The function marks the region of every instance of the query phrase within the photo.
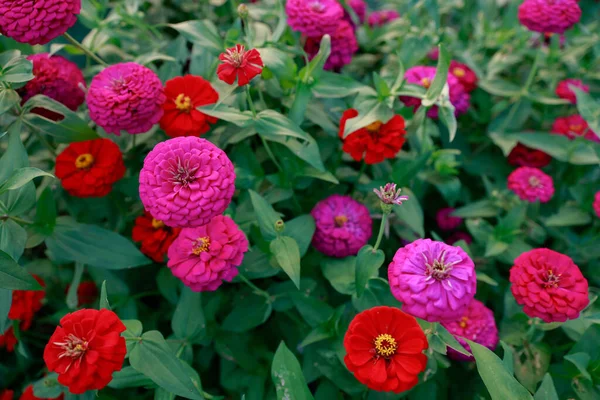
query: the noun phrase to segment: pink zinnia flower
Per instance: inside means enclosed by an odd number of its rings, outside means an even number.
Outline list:
[[[368,24],[372,27],[377,27],[382,26],[396,19],[400,18],[400,14],[394,10],[378,10],[380,11],[375,11],[370,14],[368,18]]]
[[[597,191],[594,197],[593,208],[596,215],[597,216],[600,218],[600,191]]]
[[[460,231],[458,231],[449,236],[445,241],[446,244],[452,245],[461,240],[463,240],[467,245],[471,244],[473,240],[471,236],[468,233]]]
[[[466,312],[466,308],[473,299],[476,291],[476,277],[474,264],[470,257],[459,247],[450,246],[444,243],[425,239],[419,239],[398,250],[388,268],[388,276],[391,290],[394,297],[403,303],[402,310],[414,316],[432,322],[452,321],[458,319]]]
[[[60,56],[51,56],[47,53],[41,53],[26,57],[33,63],[33,73],[36,77],[18,90],[22,98],[22,104],[34,96],[40,94],[45,95],[63,104],[71,110],[75,111],[85,101],[85,81],[82,73],[76,64]],[[61,115],[46,109],[34,108],[32,111],[54,121],[62,119]]]
[[[583,91],[589,93],[589,86],[585,85],[581,80],[575,79],[566,79],[559,82],[556,88],[556,95],[561,98],[568,100],[573,104],[577,103],[576,95],[574,91],[573,92],[569,86],[579,87]]]
[[[81,0],[0,0],[0,33],[15,40],[15,41],[32,45],[45,44],[63,34],[74,25],[81,8]]]
[[[457,340],[468,352],[470,348],[465,339],[471,340],[488,348],[493,351],[496,347],[499,341],[498,331],[492,310],[488,308],[480,301],[473,299],[462,316],[455,321],[441,323]],[[461,361],[476,361],[473,357],[466,356],[448,347],[447,354],[450,358]]]
[[[351,62],[354,54],[359,48],[354,31],[351,24],[348,21],[344,20],[339,23],[335,32],[331,37],[331,52],[324,66],[325,70],[338,70]],[[316,56],[319,50],[322,37],[314,38],[310,37],[306,39],[305,50],[311,60]]]
[[[438,46],[434,46],[427,54],[427,56],[430,60],[435,61],[437,61],[439,57],[439,48]]]
[[[518,304],[523,305],[523,310],[529,317],[538,317],[548,323],[557,321],[561,322],[577,318],[582,310],[589,304],[588,291],[588,283],[578,267],[569,256],[545,248],[529,250],[516,258],[510,272],[511,290]]]
[[[178,237],[170,246],[168,252],[168,266],[173,274],[194,291],[214,291],[225,281],[230,282],[238,273],[237,267],[241,264],[249,245],[248,241],[244,234],[229,216],[217,215],[205,225],[194,228],[188,228],[182,229]]]
[[[205,225],[214,217],[223,213],[231,201],[235,188],[235,177],[234,166],[223,151],[205,139],[194,137],[178,137],[158,143],[146,156],[139,178],[139,187],[140,197],[147,211],[156,219],[171,227],[196,227]]]
[[[287,23],[294,31],[298,31],[309,37],[319,37],[326,34],[333,35],[344,15],[344,8],[335,0],[287,0],[286,5]]]
[[[522,200],[533,203],[539,200],[542,204],[550,201],[554,193],[554,187],[552,178],[539,169],[530,167],[519,167],[508,176],[508,188],[516,194]]]
[[[367,6],[364,0],[347,0],[347,4],[350,6],[357,16],[361,24],[364,23],[366,16]],[[350,17],[347,12],[344,12],[344,18],[353,25],[352,21]]]
[[[454,60],[452,60],[449,67],[449,73],[456,77],[463,86],[466,91],[470,93],[477,88],[478,78],[474,71],[467,65]]]
[[[459,227],[462,223],[463,219],[459,217],[457,217],[450,215],[456,210],[453,208],[448,208],[444,208],[439,210],[436,215],[436,220],[439,228],[446,231],[450,231],[455,229]]]
[[[541,168],[547,166],[552,160],[551,156],[546,153],[539,150],[530,148],[518,142],[517,145],[512,149],[507,158],[509,164],[518,167],[523,166]]]
[[[561,34],[579,21],[581,16],[581,10],[576,0],[526,0],[519,6],[518,13],[518,18],[520,23],[532,31],[544,33],[557,33]]]
[[[236,46],[227,49],[225,53],[221,53],[219,58],[222,62],[217,68],[217,74],[219,79],[231,85],[235,82],[237,77],[238,86],[243,86],[249,83],[253,78],[261,73],[263,68],[263,62],[257,49],[253,49],[246,51],[244,45],[236,44]]]
[[[559,134],[567,137],[572,140],[578,137],[583,137],[588,140],[600,142],[600,138],[590,129],[586,121],[579,115],[570,115],[572,116],[561,117],[557,117],[554,122],[552,128],[552,133]]]
[[[91,119],[107,132],[119,135],[122,130],[132,134],[148,132],[154,124],[158,123],[163,114],[162,105],[166,99],[161,82],[157,75],[148,68],[133,62],[127,62],[113,65],[105,69],[93,78],[88,91],[87,100]]]
[[[465,114],[470,104],[470,95],[465,90],[463,86],[455,76],[449,73],[447,79],[447,83],[449,87],[449,92],[450,102],[455,106],[455,115]],[[408,83],[414,84],[429,88],[435,77],[436,68],[427,66],[415,66],[407,70],[404,77]],[[401,96],[400,99],[407,107],[413,107],[415,112],[421,105],[421,99],[413,97]],[[427,115],[432,118],[437,118],[439,113],[436,105],[428,110]]]
[[[366,245],[372,233],[372,221],[367,207],[348,196],[342,196],[336,194],[318,202],[311,212],[312,216],[315,218],[316,228],[312,243],[315,248],[326,255],[340,258],[357,254],[360,248]]]

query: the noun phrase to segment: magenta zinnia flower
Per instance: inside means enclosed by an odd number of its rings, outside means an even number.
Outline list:
[[[432,322],[452,321],[458,319],[466,312],[466,308],[473,299],[476,291],[476,277],[474,264],[470,257],[459,247],[453,247],[441,242],[433,241],[429,239],[419,239],[398,250],[388,268],[388,276],[391,290],[394,297],[403,303],[402,310],[414,316]]]
[[[337,30],[331,37],[331,52],[324,66],[324,69],[329,70],[337,70],[350,63],[354,54],[358,49],[358,45],[354,31],[351,25],[348,21],[344,20],[339,23]],[[317,55],[322,37],[314,38],[310,37],[306,39],[305,50],[311,60]]]
[[[15,40],[15,41],[32,45],[45,44],[63,34],[74,25],[81,8],[81,0],[0,0],[0,33]]]
[[[569,29],[580,20],[581,14],[581,10],[576,0],[526,0],[519,6],[518,13],[518,18],[521,23],[531,31],[546,33],[557,33],[561,34],[565,31]]]
[[[168,266],[173,274],[194,291],[214,291],[225,281],[230,282],[238,273],[237,267],[241,264],[245,254],[248,250],[248,241],[244,234],[229,216],[217,215],[205,225],[194,228],[188,228],[182,229],[178,237],[170,246],[168,250]]]
[[[463,114],[468,110],[470,103],[470,96],[458,79],[453,75],[448,73],[447,83],[449,87],[449,92],[450,102],[455,106],[455,115],[459,115]],[[428,66],[415,66],[407,70],[404,77],[408,83],[414,84],[429,88],[435,77],[436,68]],[[401,96],[400,99],[407,107],[413,107],[415,112],[421,105],[421,99],[413,97]],[[439,113],[436,105],[428,110],[427,115],[432,118],[437,118]]]
[[[562,135],[572,140],[581,137],[591,141],[600,142],[600,139],[596,133],[590,129],[587,122],[578,114],[564,117],[557,117],[553,123],[552,129],[552,133]]]
[[[516,194],[522,200],[533,203],[539,200],[542,203],[549,202],[554,193],[553,181],[551,177],[539,169],[530,167],[519,167],[508,176],[508,188]]]
[[[493,351],[499,342],[498,331],[492,310],[488,308],[480,301],[473,299],[462,316],[455,321],[441,323],[459,342],[467,351],[471,350],[465,339],[473,341],[488,348]],[[447,354],[450,358],[461,361],[476,361],[473,357],[466,356],[448,347]]]
[[[139,178],[139,187],[140,197],[147,211],[156,219],[171,227],[196,227],[205,225],[214,217],[223,213],[231,201],[235,188],[235,174],[233,165],[225,153],[207,140],[196,137],[178,137],[158,143],[146,156]]]
[[[462,223],[462,218],[450,215],[456,210],[453,208],[447,207],[449,208],[444,208],[439,210],[436,215],[436,220],[439,228],[445,231],[450,231],[455,229],[459,227]]]
[[[132,134],[148,132],[161,118],[163,114],[162,105],[166,98],[163,92],[162,83],[156,74],[148,68],[133,62],[127,62],[113,65],[105,69],[93,78],[88,91],[87,100],[91,119],[107,132],[119,135],[122,130]]]
[[[368,24],[372,27],[377,27],[382,26],[400,17],[400,15],[397,11],[393,10],[378,10],[380,11],[375,11],[370,14],[368,18]]]
[[[223,61],[217,68],[217,74],[219,79],[231,85],[237,80],[238,86],[243,86],[249,83],[253,78],[261,73],[263,68],[263,62],[257,49],[253,49],[246,51],[244,45],[236,44],[236,46],[227,49],[225,53],[219,54],[219,60]]]
[[[287,21],[289,25],[293,30],[298,31],[309,37],[319,37],[327,34],[332,35],[336,30],[338,25],[342,19],[344,14],[343,7],[335,0],[288,0],[286,3],[286,13],[288,17]]]
[[[576,94],[574,92],[569,86],[579,87],[583,91],[589,93],[589,86],[585,85],[581,80],[575,79],[566,79],[559,82],[556,88],[556,93],[558,97],[568,100],[573,104],[576,104],[577,102]]]
[[[55,55],[51,56],[47,53],[41,53],[26,57],[33,63],[33,73],[36,77],[18,90],[22,98],[22,103],[24,103],[32,97],[39,94],[45,95],[61,103],[70,109],[74,111],[84,102],[85,98],[85,81],[82,73],[76,64],[60,56]],[[47,118],[54,120],[59,120],[63,117],[56,113],[46,109],[34,108],[33,111]]]
[[[348,196],[342,196],[336,194],[318,202],[311,213],[315,220],[316,228],[312,243],[317,250],[329,256],[336,257],[344,257],[357,254],[359,249],[367,243],[372,233],[372,221],[367,207]]]
[[[350,6],[357,16],[361,24],[364,23],[366,16],[366,12],[367,6],[364,0],[348,0],[347,3]],[[352,24],[351,18],[349,16],[345,11],[344,15],[345,19]]]
[[[596,215],[596,216],[600,218],[600,191],[597,191],[594,197],[593,208]]]

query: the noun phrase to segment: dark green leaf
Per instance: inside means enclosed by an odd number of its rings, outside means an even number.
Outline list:
[[[292,352],[288,349],[282,340],[277,350],[273,359],[271,371],[272,379],[276,389],[278,400],[286,400],[290,399],[299,400],[312,400],[313,397],[309,390],[301,368],[299,363]]]
[[[193,291],[187,287],[183,287],[181,294],[171,322],[172,329],[176,337],[183,339],[187,339],[192,343],[203,337],[206,329],[206,324],[201,299],[201,293]]]
[[[245,332],[261,324],[267,320],[272,311],[272,305],[267,302],[267,298],[264,296],[250,294],[243,303],[237,305],[227,316],[223,322],[222,328],[229,331],[238,332]]]
[[[126,366],[120,371],[116,371],[113,375],[112,381],[107,386],[116,389],[121,389],[135,387],[149,387],[154,386],[154,382],[143,374],[137,371],[131,366]]]
[[[111,310],[111,307],[108,300],[107,295],[106,281],[103,281],[101,287],[100,299],[99,304],[100,309],[106,309]]]
[[[314,219],[311,214],[306,214],[297,217],[285,223],[285,233],[296,241],[299,248],[301,257],[305,255],[308,250],[314,234],[316,227]]]
[[[400,205],[394,205],[393,211],[399,218],[403,222],[416,233],[421,237],[425,237],[424,224],[424,218],[423,211],[419,203],[418,198],[409,188],[403,187],[402,190],[402,194],[409,196],[409,200]]]
[[[300,251],[297,243],[293,238],[286,236],[280,236],[270,242],[270,249],[279,264],[294,283],[299,290],[300,287],[300,274],[301,270],[300,259]]]
[[[11,323],[8,318],[8,314],[10,310],[12,302],[12,290],[0,288],[0,332],[6,332]]]
[[[534,396],[534,400],[560,400],[557,393],[551,376],[547,373],[544,377],[542,383],[536,392]]]
[[[25,229],[11,219],[0,220],[0,250],[5,252],[11,256],[15,260],[19,260],[25,249],[27,238],[27,233]]]
[[[22,267],[17,264],[8,254],[0,250],[0,288],[14,290],[40,290],[41,288],[40,284]]]
[[[355,283],[357,296],[361,297],[365,290],[366,285],[370,278],[376,276],[379,269],[385,260],[385,255],[381,249],[375,251],[372,245],[364,245],[359,251],[356,258]]]
[[[38,177],[44,176],[55,177],[51,174],[37,168],[31,167],[24,167],[15,170],[9,178],[0,187],[0,194],[5,192],[11,190],[19,189],[29,182]]]
[[[63,392],[66,388],[60,384],[57,380],[58,376],[56,373],[50,373],[44,377],[33,384],[33,393],[37,398],[46,399],[53,399],[59,397]]]
[[[253,190],[249,190],[251,200],[262,235],[267,240],[271,240],[277,237],[277,233],[275,230],[275,223],[281,218],[281,214],[275,211],[271,205],[261,196]]]

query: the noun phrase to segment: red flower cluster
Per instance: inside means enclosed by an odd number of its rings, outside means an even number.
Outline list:
[[[263,66],[263,62],[257,49],[253,49],[246,51],[244,45],[236,44],[236,46],[227,49],[225,53],[220,54],[219,58],[222,62],[217,68],[217,74],[219,79],[231,85],[237,80],[238,86],[243,86],[249,83],[249,81],[262,72]]]
[[[366,127],[357,130],[351,133],[344,139],[343,136],[347,120],[358,116],[358,111],[354,109],[348,109],[343,114],[340,123],[339,135],[343,142],[343,151],[349,154],[356,161],[364,160],[366,164],[376,164],[390,158],[394,158],[400,150],[405,142],[406,131],[404,118],[399,115],[395,115],[385,124],[380,121],[374,122]]]
[[[180,228],[172,228],[165,225],[162,221],[154,219],[149,212],[145,212],[145,214],[136,218],[134,227],[132,233],[132,237],[135,242],[141,242],[141,252],[156,262],[163,262],[169,247],[179,234],[181,230]]]
[[[478,78],[474,71],[465,64],[452,60],[449,67],[449,72],[457,78],[464,88],[466,92],[471,92],[477,88]]]
[[[11,326],[3,333],[5,334],[0,335],[0,348],[5,348],[9,352],[13,352],[16,345],[17,345],[18,341],[14,333],[13,327]],[[0,400],[2,400],[1,396]]]
[[[72,394],[79,394],[91,390],[104,388],[112,379],[113,372],[121,370],[126,353],[125,339],[120,334],[126,330],[125,326],[114,312],[107,310],[82,309],[64,316],[60,321],[60,325],[56,328],[44,350],[43,358],[49,370],[58,374],[58,381],[69,389]]]
[[[542,151],[530,148],[520,143],[518,143],[511,151],[508,156],[508,161],[510,165],[521,167],[521,166],[539,168],[547,166],[552,160],[551,156]]]
[[[207,80],[199,76],[185,75],[186,76],[174,78],[166,82],[164,92],[167,98],[166,102],[162,106],[164,113],[160,121],[160,126],[166,133],[169,137],[190,136],[199,136],[207,132],[212,124],[217,123],[217,118],[209,116],[197,110],[196,108],[205,105],[216,103],[219,98],[218,94]]]
[[[552,128],[552,132],[558,134],[568,137],[570,139],[574,139],[578,137],[583,137],[591,141],[600,142],[600,138],[590,129],[586,121],[579,115],[572,115],[565,117],[559,117],[555,119]]]
[[[566,79],[559,82],[556,88],[556,93],[558,97],[562,98],[567,100],[573,104],[577,104],[577,100],[575,92],[571,90],[570,86],[576,87],[580,89],[585,92],[589,93],[589,87],[580,80],[576,79]]]
[[[409,390],[418,383],[418,374],[424,371],[427,363],[427,357],[422,352],[429,347],[424,333],[415,318],[396,308],[380,306],[359,313],[351,322],[344,338],[344,346],[347,353],[344,360],[347,367],[361,383],[365,384],[368,388],[379,391],[392,391],[396,393]]]
[[[125,167],[120,149],[115,143],[108,139],[101,138],[82,142],[72,143],[56,157],[56,175],[61,181],[64,188],[70,195],[83,198],[90,197],[104,197],[112,190],[112,185],[123,177],[125,173]]]

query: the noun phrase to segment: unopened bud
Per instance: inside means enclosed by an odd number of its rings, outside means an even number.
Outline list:
[[[285,229],[285,225],[283,220],[280,219],[276,221],[274,225],[275,231],[278,233],[280,233]]]
[[[243,19],[247,18],[249,13],[248,10],[248,8],[245,3],[244,5],[243,3],[239,5],[237,9],[238,16],[242,19]]]

